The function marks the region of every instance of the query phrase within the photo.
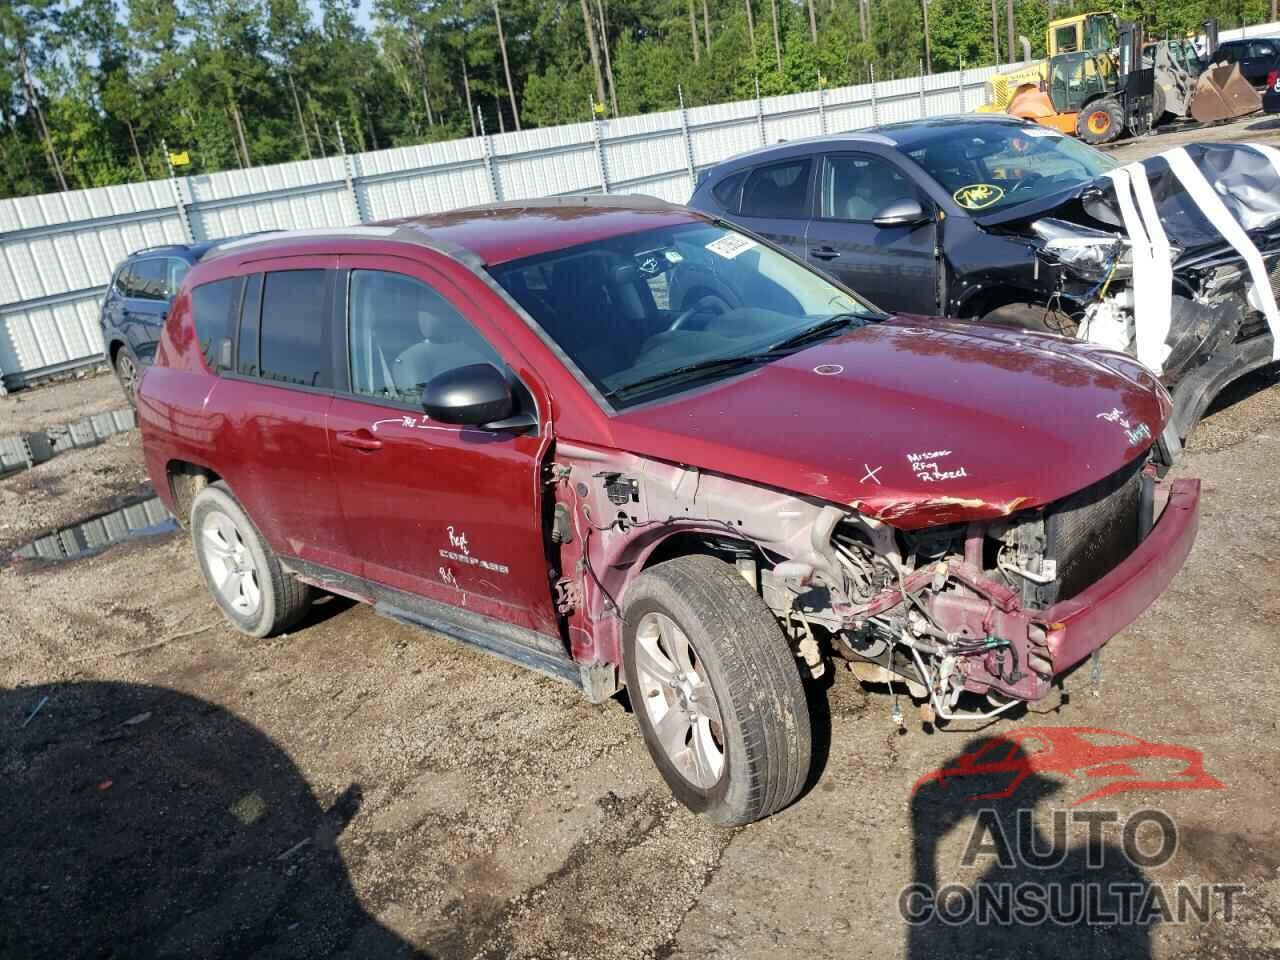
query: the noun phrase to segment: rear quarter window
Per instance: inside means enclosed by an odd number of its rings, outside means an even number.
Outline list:
[[[747,175],[748,170],[743,170],[726,177],[718,182],[712,189],[712,193],[723,210],[730,213],[737,213],[739,209],[742,185]]]
[[[195,287],[191,292],[193,321],[201,350],[209,367],[217,370],[216,360],[220,343],[230,336],[232,310],[238,301],[242,278],[236,277],[212,282]]]
[[[260,377],[265,380],[302,386],[327,388],[332,386],[331,365],[327,344],[326,287],[327,273],[322,268],[267,273],[264,279],[260,325]]]

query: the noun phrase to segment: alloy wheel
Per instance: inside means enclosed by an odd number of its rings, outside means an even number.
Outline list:
[[[707,790],[720,780],[725,766],[723,723],[720,709],[704,668],[686,634],[670,617],[658,612],[649,612],[636,626],[635,665],[640,685],[638,709],[644,709],[660,745],[670,763],[696,788]]]
[[[231,610],[243,617],[252,617],[258,610],[262,601],[260,581],[256,562],[240,531],[230,517],[215,510],[206,515],[202,526],[200,541],[206,568],[219,596]]]

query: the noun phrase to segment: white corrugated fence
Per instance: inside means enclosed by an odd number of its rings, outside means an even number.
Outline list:
[[[491,202],[582,192],[644,193],[682,204],[689,198],[697,172],[744,151],[783,140],[849,131],[871,125],[969,111],[982,103],[984,82],[1002,67],[987,67],[934,75],[365,153],[88,190],[0,200],[0,391],[56,372],[99,361],[103,347],[98,322],[99,301],[115,265],[130,253],[145,246],[222,238],[259,230],[349,225]],[[1280,25],[1248,28],[1252,36]],[[1228,30],[1222,40],[1241,33]]]

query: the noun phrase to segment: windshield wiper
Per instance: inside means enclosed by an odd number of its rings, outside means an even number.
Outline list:
[[[721,370],[731,370],[738,367],[748,366],[777,359],[776,355],[769,352],[705,359],[647,376],[621,385],[608,391],[603,395],[608,399],[640,391],[644,391],[689,378],[696,374],[715,372]]]
[[[821,321],[817,324],[800,332],[775,343],[766,348],[766,353],[774,353],[800,346],[838,329],[856,324],[860,325],[867,322],[869,318],[861,313],[846,312],[833,315]]]

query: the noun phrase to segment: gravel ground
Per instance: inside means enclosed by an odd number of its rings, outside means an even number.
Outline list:
[[[290,636],[254,642],[226,628],[200,583],[185,533],[138,539],[78,561],[0,567],[0,814],[0,956],[189,956],[685,957],[1240,957],[1280,957],[1280,827],[1276,703],[1280,681],[1273,657],[1280,612],[1280,384],[1266,371],[1237,386],[1205,419],[1176,474],[1204,478],[1201,533],[1185,568],[1158,604],[1108,646],[1099,684],[1081,669],[1034,714],[1024,712],[979,731],[931,731],[909,710],[905,734],[890,722],[890,698],[840,674],[813,698],[820,739],[811,790],[780,816],[736,831],[718,830],[674,804],[648,759],[633,719],[617,701],[593,707],[565,686],[378,617],[368,608],[330,599]],[[898,894],[907,883],[1023,882],[1085,875],[1086,826],[1069,821],[1062,863],[1044,872],[1004,866],[988,852],[967,866],[963,854],[979,809],[988,805],[1007,836],[1016,837],[1019,810],[1047,837],[1054,817],[1122,771],[1037,771],[1007,801],[972,802],[982,780],[912,785],[992,737],[1039,727],[1043,743],[1073,727],[1099,728],[1199,750],[1219,790],[1130,790],[1077,808],[1127,817],[1149,807],[1169,814],[1179,841],[1171,860],[1139,869],[1116,857],[1120,825],[1104,826],[1106,861],[1087,876],[1173,891],[1175,883],[1242,883],[1231,919],[1068,928],[907,927],[898,915]],[[7,544],[105,509],[144,479],[136,434],[64,456],[0,483],[0,542]],[[47,426],[117,400],[114,381],[101,376],[0,399],[0,424],[39,405],[55,417],[23,427]],[[1160,782],[1178,771],[1156,757],[1132,762],[1137,773]]]
[[[33,388],[14,391],[0,398],[0,437],[46,429],[84,417],[123,408],[127,402],[116,377],[103,367],[58,379]]]
[[[77,562],[18,564],[0,571],[0,764],[6,860],[0,867],[0,898],[27,923],[0,933],[0,955],[86,955],[108,941],[125,957],[155,946],[189,954],[394,956],[412,948],[440,957],[855,956],[1078,956],[1089,931],[1061,938],[1062,953],[979,929],[962,949],[941,934],[904,928],[894,903],[930,858],[944,881],[972,884],[981,871],[960,864],[971,790],[960,784],[935,817],[911,793],[912,784],[989,735],[1029,727],[1097,727],[1197,749],[1225,790],[1124,793],[1102,804],[1122,817],[1153,805],[1175,818],[1181,843],[1176,857],[1145,880],[1245,883],[1235,922],[1126,928],[1087,951],[1093,956],[1275,956],[1280,949],[1280,816],[1276,812],[1277,721],[1263,706],[1280,695],[1272,654],[1280,611],[1280,494],[1272,468],[1280,449],[1280,387],[1268,386],[1211,415],[1204,431],[1248,437],[1217,449],[1191,450],[1178,472],[1205,478],[1202,532],[1186,568],[1153,609],[1109,646],[1097,698],[1083,672],[1069,678],[1067,701],[1054,712],[1005,720],[984,733],[926,732],[912,713],[904,736],[889,721],[890,700],[839,674],[817,713],[830,738],[808,796],[772,820],[735,831],[719,830],[673,804],[645,753],[632,719],[617,702],[592,707],[567,687],[377,617],[370,609],[330,600],[291,636],[255,643],[226,628],[200,584],[185,534],[134,541]],[[1049,773],[1003,810],[1034,809],[1041,824],[1089,787]],[[19,726],[45,695],[50,699],[25,729]]]

